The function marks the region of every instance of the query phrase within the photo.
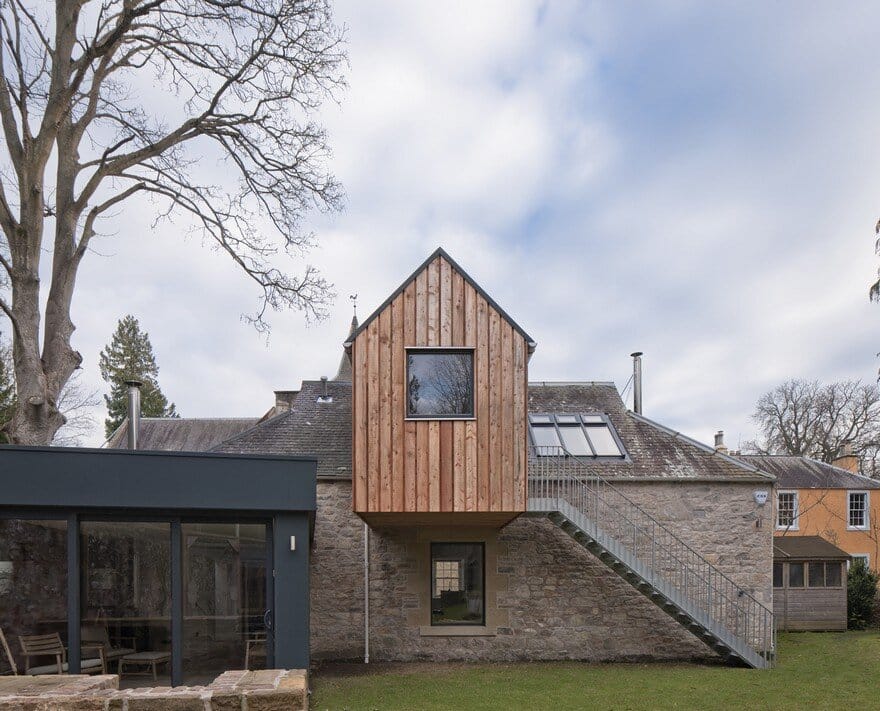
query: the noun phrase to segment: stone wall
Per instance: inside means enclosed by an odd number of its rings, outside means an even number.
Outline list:
[[[310,568],[311,646],[311,659],[357,660],[363,657],[364,629],[363,521],[352,512],[351,481],[319,481],[317,485],[317,510]]]
[[[544,517],[522,516],[502,529],[371,529],[371,659],[378,661],[441,660],[671,660],[713,657],[709,649]],[[626,494],[666,523],[672,530],[762,602],[772,603],[772,545],[771,506],[757,507],[753,498],[754,483],[702,483],[677,481],[625,484]],[[363,524],[350,511],[350,484],[321,482],[312,576],[312,651],[314,660],[363,658]],[[486,542],[486,627],[468,630],[430,627],[430,540]]]

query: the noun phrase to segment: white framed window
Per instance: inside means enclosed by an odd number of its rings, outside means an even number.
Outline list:
[[[779,530],[798,530],[799,500],[798,491],[779,491],[777,494],[777,517],[776,528]]]
[[[444,592],[461,590],[461,560],[434,560],[434,587],[437,594]]]
[[[852,565],[858,561],[862,561],[866,567],[870,568],[869,555],[865,554],[851,554],[851,560],[847,564],[848,570]]]
[[[869,526],[869,493],[866,491],[848,491],[848,498],[847,528],[851,530],[867,530]]]

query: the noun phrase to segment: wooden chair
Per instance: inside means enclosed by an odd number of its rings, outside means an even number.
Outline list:
[[[8,664],[9,670],[4,669],[2,664],[0,664],[0,676],[5,675],[12,675],[17,676],[18,672],[16,664],[2,629],[0,629],[0,649]],[[0,658],[0,662],[2,662],[3,658]]]
[[[119,660],[128,655],[136,653],[135,639],[131,637],[120,637],[115,640],[111,640],[107,627],[103,624],[84,624],[81,628],[81,642],[86,645],[103,647],[104,660],[108,663],[117,662],[117,670]],[[131,646],[122,646],[121,642],[126,642]]]
[[[25,675],[31,675],[64,674],[69,672],[69,666],[67,660],[67,652],[58,633],[42,635],[18,636],[25,662]],[[103,645],[86,644],[82,646],[82,651],[95,651],[98,656],[94,658],[82,658],[81,663],[81,673],[86,674],[98,673],[106,674],[106,662],[104,656]],[[31,660],[35,657],[54,657],[56,663],[31,666]]]
[[[248,636],[246,640],[246,645],[245,662],[244,667],[246,670],[250,669],[250,663],[253,657],[267,659],[267,634],[263,632],[261,633],[253,633]]]

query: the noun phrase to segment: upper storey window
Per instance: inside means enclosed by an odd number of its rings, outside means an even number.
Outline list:
[[[474,354],[472,349],[407,349],[407,417],[426,419],[468,419],[474,417]]]
[[[625,452],[610,422],[606,416],[599,414],[533,414],[529,417],[532,442],[536,456],[556,456],[567,455],[583,457],[602,457],[621,458],[625,457]]]

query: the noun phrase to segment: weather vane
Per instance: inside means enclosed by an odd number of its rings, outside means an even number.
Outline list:
[[[351,301],[353,306],[354,315],[356,318],[357,314],[357,302],[358,294],[355,293],[348,296]]]

